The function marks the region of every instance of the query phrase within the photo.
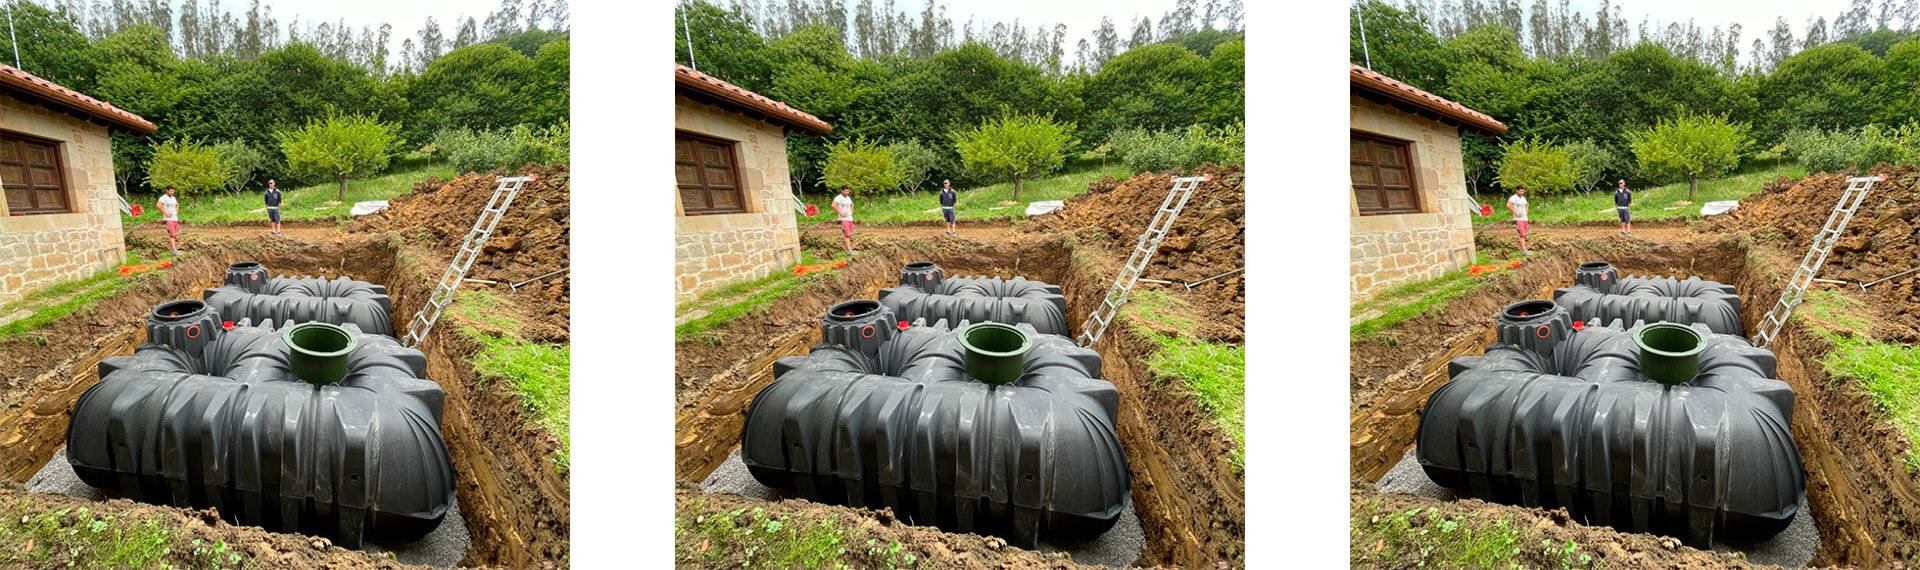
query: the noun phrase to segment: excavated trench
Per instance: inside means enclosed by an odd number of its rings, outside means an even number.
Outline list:
[[[142,317],[155,305],[173,299],[200,298],[202,289],[219,285],[229,261],[258,260],[276,275],[346,276],[389,286],[396,321],[403,321],[423,303],[435,276],[399,262],[399,252],[386,242],[364,238],[295,244],[225,242],[201,245],[195,254],[100,302],[91,313],[62,319],[38,334],[0,343],[0,354],[33,354],[0,363],[9,366],[0,414],[0,476],[17,483],[25,482],[62,447],[70,408],[81,393],[98,381],[97,365],[103,357],[129,354],[144,338]],[[429,360],[428,377],[442,385],[446,397],[442,430],[456,468],[458,501],[472,540],[461,564],[535,569],[547,561],[564,568],[568,561],[567,528],[568,495],[566,477],[555,472],[551,446],[528,444],[537,425],[507,393],[481,388],[468,362],[479,347],[453,331],[445,317],[422,348]]]
[[[1818,361],[1828,347],[1801,328],[1800,319],[1793,319],[1772,349],[1778,359],[1778,377],[1791,385],[1796,393],[1792,431],[1807,473],[1808,506],[1819,532],[1820,544],[1808,565],[1883,567],[1916,557],[1916,535],[1920,535],[1920,480],[1906,470],[1903,456],[1910,445],[1851,379],[1830,379]],[[1741,319],[1751,331],[1776,301],[1798,257],[1741,244],[1730,238],[1696,243],[1693,247],[1588,252],[1579,259],[1563,256],[1541,259],[1534,270],[1522,272],[1515,282],[1454,301],[1476,306],[1522,300],[1516,293],[1531,292],[1527,298],[1551,298],[1554,289],[1572,284],[1572,267],[1580,261],[1607,260],[1619,268],[1620,274],[1693,276],[1735,285],[1741,297]],[[1426,344],[1430,351],[1401,362],[1411,364],[1368,392],[1377,394],[1354,410],[1351,473],[1356,481],[1380,480],[1413,446],[1421,403],[1447,380],[1446,363],[1455,356],[1478,354],[1494,336],[1493,312],[1486,312],[1485,326],[1458,331],[1442,342]]]
[[[1098,306],[1111,280],[1090,267],[1092,256],[1080,255],[1060,240],[928,248],[907,247],[862,253],[859,262],[841,270],[835,281],[794,294],[773,310],[761,341],[741,351],[684,340],[679,346],[681,409],[676,422],[676,479],[699,483],[737,447],[746,407],[756,393],[773,381],[772,362],[779,357],[804,354],[819,338],[819,313],[840,300],[876,297],[880,289],[898,284],[900,267],[911,260],[937,262],[948,276],[1020,276],[1061,286],[1066,296],[1070,334],[1075,334],[1091,308]],[[1117,322],[1095,347],[1103,356],[1103,376],[1117,386],[1121,395],[1118,431],[1132,474],[1132,500],[1148,540],[1137,564],[1199,568],[1222,563],[1244,565],[1244,481],[1223,459],[1232,455],[1232,440],[1211,427],[1188,395],[1155,379],[1139,356],[1153,353],[1153,343]]]

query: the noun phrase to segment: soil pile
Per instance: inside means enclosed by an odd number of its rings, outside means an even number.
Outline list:
[[[492,290],[506,295],[537,321],[555,326],[538,326],[525,332],[535,340],[565,343],[570,312],[570,279],[567,273],[554,274],[512,290],[508,286],[569,267],[570,197],[569,168],[565,165],[523,167],[517,174],[537,177],[522,187],[466,277],[500,283]],[[355,231],[397,233],[413,245],[421,245],[446,256],[435,264],[450,263],[495,190],[497,177],[491,174],[470,173],[450,179],[431,177],[414,185],[414,192],[394,199],[387,210],[368,217]]]
[[[1879,166],[1869,172],[1886,177],[1872,188],[1820,271],[1820,278],[1847,281],[1842,287],[1859,292],[1853,284],[1873,282],[1920,266],[1920,194],[1916,194],[1916,181],[1920,181],[1920,166]],[[1748,230],[1756,237],[1788,251],[1804,252],[1821,230],[1846,188],[1848,174],[1818,173],[1791,184],[1768,183],[1761,193],[1742,202],[1740,209],[1714,222],[1708,229],[1720,231]],[[1910,323],[1920,322],[1920,270],[1873,285],[1866,294],[1885,300],[1891,321],[1884,332],[1904,342],[1920,341],[1920,333]]]
[[[1189,294],[1182,285],[1139,284],[1142,289],[1157,287],[1183,293],[1201,313],[1203,339],[1241,343],[1244,329],[1245,284],[1244,273],[1220,276],[1245,267],[1245,213],[1244,168],[1239,165],[1217,166],[1208,164],[1194,170],[1193,175],[1213,176],[1196,189],[1141,277],[1185,284],[1219,277],[1195,286]],[[1176,176],[1170,173],[1143,173],[1121,181],[1108,177],[1088,185],[1088,191],[1067,201],[1062,209],[1022,229],[1027,232],[1073,232],[1092,243],[1116,252],[1122,264],[1165,200]]]

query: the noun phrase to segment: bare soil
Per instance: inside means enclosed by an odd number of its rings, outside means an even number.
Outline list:
[[[1552,289],[1570,284],[1575,263],[1606,259],[1628,273],[1694,276],[1734,284],[1742,294],[1742,322],[1758,323],[1773,303],[1837,196],[1801,199],[1826,204],[1811,213],[1771,203],[1792,192],[1817,193],[1833,182],[1816,180],[1816,185],[1775,184],[1770,191],[1743,204],[1741,217],[1713,220],[1699,226],[1708,231],[1687,231],[1651,238],[1642,232],[1634,237],[1537,232],[1535,252],[1526,265],[1449,304],[1434,314],[1411,319],[1386,332],[1391,344],[1359,339],[1350,344],[1353,359],[1350,475],[1358,483],[1371,484],[1412,446],[1421,405],[1446,380],[1445,363],[1454,356],[1478,353],[1491,338],[1490,322],[1500,306],[1521,299],[1550,297]],[[1808,498],[1823,540],[1812,564],[1875,567],[1914,563],[1920,528],[1920,479],[1906,469],[1904,455],[1910,444],[1851,380],[1830,379],[1817,361],[1831,348],[1807,332],[1796,317],[1771,348],[1779,358],[1779,376],[1796,390],[1793,432],[1808,474]],[[1863,252],[1903,248],[1879,237],[1902,232],[1902,221],[1876,219],[1864,206],[1854,228],[1873,228],[1866,247],[1837,250],[1827,267],[1849,268],[1822,277],[1875,271]],[[1911,299],[1888,298],[1871,293],[1881,326],[1897,332]],[[1591,550],[1649,535],[1607,536],[1604,532],[1573,537]],[[1511,237],[1498,231],[1479,235],[1481,245],[1511,246]],[[1896,200],[1912,193],[1881,186],[1869,200]],[[1686,562],[1655,557],[1647,562],[1658,567],[1688,567]],[[1500,511],[1523,512],[1518,507],[1471,505]],[[1809,216],[1813,230],[1800,234]]]
[[[706,334],[676,341],[676,480],[688,483],[701,481],[736,445],[748,402],[772,380],[772,362],[779,356],[802,354],[818,340],[818,318],[826,306],[843,300],[874,297],[881,288],[897,284],[899,268],[908,261],[934,261],[950,275],[1020,275],[1060,285],[1068,295],[1069,325],[1075,325],[1100,302],[1131,243],[1117,253],[1069,233],[978,228],[954,236],[929,235],[928,228],[892,228],[858,233],[858,253],[845,268],[812,276],[810,284],[762,311],[746,315]],[[1133,474],[1133,501],[1149,541],[1140,563],[1192,568],[1244,565],[1244,478],[1228,464],[1234,440],[1207,422],[1193,400],[1172,381],[1157,380],[1136,355],[1150,354],[1154,346],[1125,325],[1115,324],[1096,347],[1105,358],[1104,376],[1122,392],[1120,434]],[[982,539],[923,527],[919,544],[953,549]],[[838,250],[839,235],[810,231],[802,236],[804,247]],[[1189,305],[1206,307],[1217,291],[1195,289]],[[1231,330],[1218,336],[1240,339],[1237,320]],[[1191,220],[1184,214],[1175,231]],[[1163,250],[1159,258],[1178,257]],[[1196,194],[1194,205],[1207,204]]]

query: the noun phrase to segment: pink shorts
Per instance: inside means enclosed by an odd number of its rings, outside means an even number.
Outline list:
[[[1524,238],[1528,233],[1529,225],[1529,221],[1525,220],[1517,220],[1516,222],[1519,235]]]
[[[842,220],[840,222],[844,235],[850,238],[853,233],[854,221],[848,220]]]
[[[175,220],[165,221],[166,229],[170,237],[177,237],[179,229],[179,221]]]

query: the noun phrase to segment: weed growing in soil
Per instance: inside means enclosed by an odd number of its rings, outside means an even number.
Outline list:
[[[847,532],[833,519],[796,520],[792,514],[769,517],[763,508],[755,507],[750,511],[742,508],[723,513],[704,513],[704,499],[681,508],[675,519],[675,557],[677,563],[707,561],[747,568],[850,568]],[[910,566],[914,555],[906,553],[904,558]],[[901,545],[896,541],[892,548],[897,555]]]
[[[1156,377],[1179,378],[1195,396],[1200,406],[1212,419],[1214,424],[1234,437],[1236,444],[1231,462],[1236,471],[1245,471],[1245,347],[1207,342],[1176,332],[1196,330],[1198,324],[1183,311],[1184,301],[1163,291],[1142,290],[1134,293],[1129,303],[1134,328],[1155,343],[1158,348],[1146,360],[1148,368]]]
[[[1596,567],[1594,558],[1570,541],[1562,545],[1548,538],[1532,542],[1537,533],[1519,527],[1506,517],[1493,518],[1468,515],[1446,516],[1436,508],[1384,511],[1379,504],[1367,502],[1354,509],[1350,523],[1350,562],[1357,566],[1373,564],[1391,567],[1476,568],[1522,568],[1545,567],[1567,569]]]
[[[1813,291],[1808,293],[1801,309],[1812,333],[1833,347],[1819,360],[1831,379],[1849,378],[1857,381],[1868,395],[1910,442],[1920,442],[1920,348],[1877,341],[1872,332],[1872,317],[1862,300],[1838,291]],[[1920,447],[1910,447],[1905,454],[1909,470],[1920,470]]]
[[[464,290],[457,293],[459,299],[453,306],[460,317],[455,323],[460,332],[481,345],[483,349],[473,357],[472,366],[481,379],[504,381],[516,391],[544,428],[557,437],[560,443],[556,459],[556,469],[566,471],[570,463],[570,347],[529,341],[518,334],[522,324],[508,309],[506,300],[491,292],[482,290]]]
[[[64,566],[84,568],[164,568],[170,552],[171,531],[158,517],[141,521],[119,521],[113,516],[98,516],[85,508],[35,512],[26,502],[13,504],[4,519],[0,519],[0,561],[35,566]]]

